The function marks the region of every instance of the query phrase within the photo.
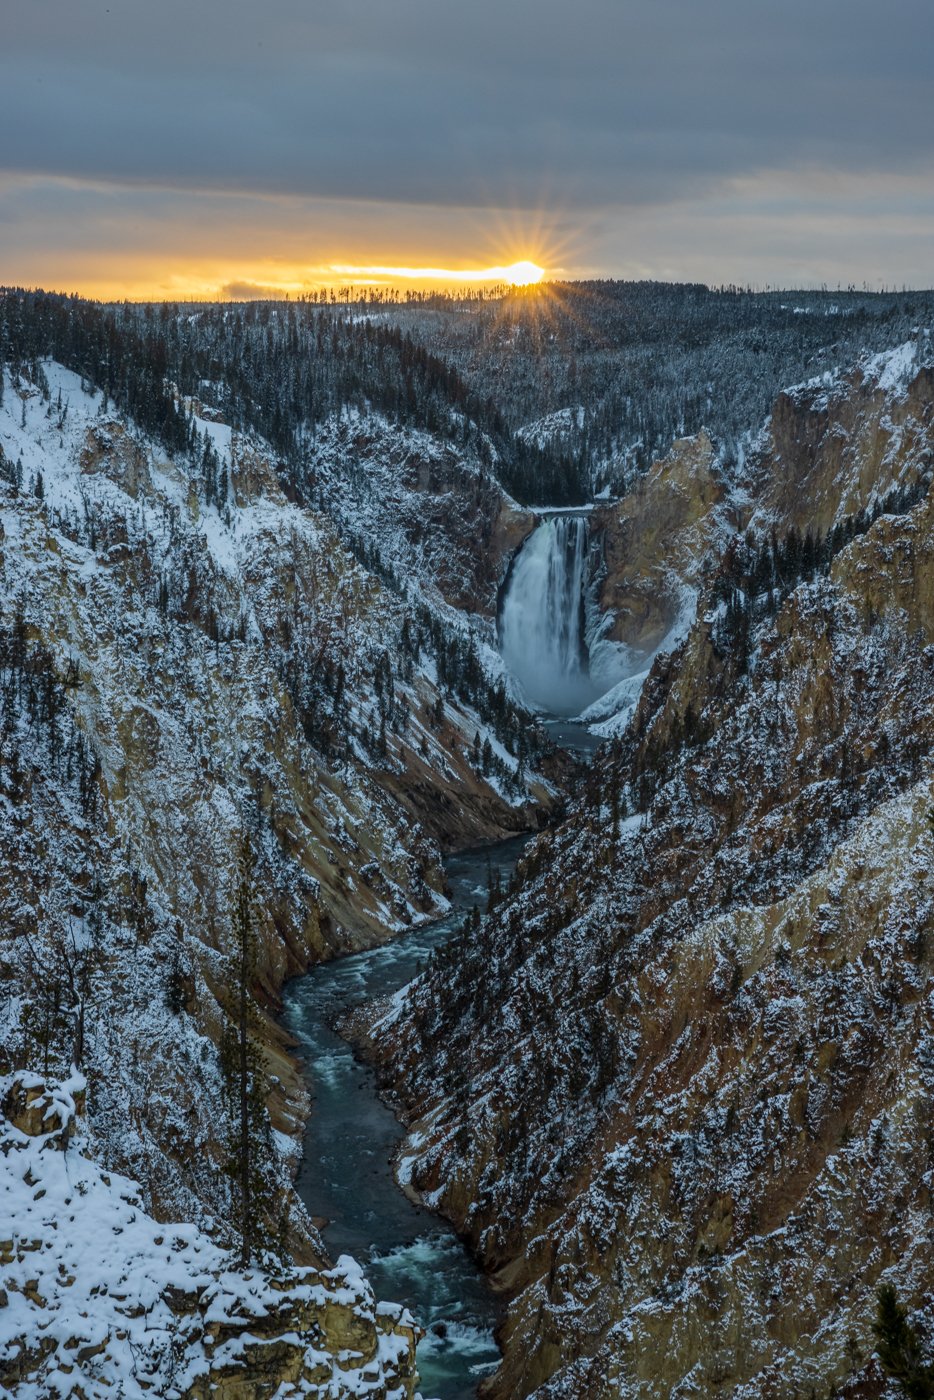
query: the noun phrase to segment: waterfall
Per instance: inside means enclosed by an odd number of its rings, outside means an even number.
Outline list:
[[[586,521],[578,516],[558,516],[546,520],[531,534],[512,565],[500,611],[499,632],[501,654],[531,703],[553,714],[575,715],[597,696],[588,674],[586,642],[583,633],[583,599],[589,534]]]

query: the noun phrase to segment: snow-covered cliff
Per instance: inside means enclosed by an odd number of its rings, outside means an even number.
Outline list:
[[[87,1154],[82,1114],[86,1084],[79,1074],[59,1083],[23,1072],[0,1079],[0,1353],[3,1384],[25,1400],[78,1394],[97,1400],[117,1394],[137,1400],[148,1394],[205,1399],[286,1393],[321,1400],[352,1396],[368,1400],[412,1400],[416,1382],[414,1367],[415,1323],[401,1307],[376,1302],[356,1263],[344,1255],[333,1268],[243,1268],[203,1230],[175,1220],[156,1221],[147,1213],[137,1183],[102,1168]]]

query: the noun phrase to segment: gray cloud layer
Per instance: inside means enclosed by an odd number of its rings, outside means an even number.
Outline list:
[[[819,168],[849,172],[916,170],[934,163],[934,6],[923,0],[657,0],[281,0],[20,0],[15,10],[7,0],[0,57],[0,168],[174,187],[475,206],[631,205],[662,203],[759,170]]]

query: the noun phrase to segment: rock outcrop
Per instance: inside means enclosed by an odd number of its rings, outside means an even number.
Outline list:
[[[173,1394],[183,1400],[265,1400],[284,1395],[324,1400],[351,1394],[374,1400],[412,1400],[416,1388],[415,1350],[419,1330],[404,1308],[376,1301],[356,1264],[345,1256],[332,1268],[238,1267],[233,1258],[191,1224],[157,1222],[145,1212],[136,1183],[101,1169],[86,1153],[87,1136],[78,1114],[85,1087],[81,1075],[59,1084],[21,1073],[0,1082],[0,1264],[3,1295],[0,1310],[0,1385],[26,1400],[60,1393],[96,1397]]]
[[[729,542],[749,529],[759,538],[771,530],[823,537],[835,526],[873,508],[895,489],[912,490],[934,470],[934,369],[919,359],[919,341],[911,341],[890,352],[866,358],[847,372],[830,373],[782,392],[763,430],[745,438],[736,460],[727,462],[706,433],[676,441],[620,501],[597,509],[590,518],[592,529],[601,541],[603,561],[589,620],[592,668],[598,680],[622,675],[625,682],[593,707],[593,719],[629,718],[638,688],[656,655],[670,651],[688,634],[698,602]],[[606,732],[622,728],[618,719]]]
[[[488,469],[450,443],[442,442],[423,432],[403,430],[376,416],[360,417],[350,415],[319,429],[314,440],[308,487],[323,502],[348,536],[378,547],[382,561],[392,567],[402,580],[417,579],[455,608],[495,622],[497,593],[511,557],[538,523],[534,514],[511,500]]]
[[[934,416],[934,368],[921,360],[922,341],[917,340],[863,361],[849,371],[829,374],[786,391],[777,398],[765,434],[765,439],[751,461],[755,493],[764,516],[772,515],[787,526],[825,533],[839,519],[858,514],[895,485],[908,483],[931,469]]]
[[[678,440],[664,459],[657,461],[620,502],[600,508],[590,516],[591,529],[602,541],[603,570],[597,582],[596,612],[591,621],[591,670],[597,678],[619,675],[626,677],[645,674],[658,651],[672,649],[691,625],[703,576],[738,523],[738,505],[711,441],[704,432],[695,438]]]

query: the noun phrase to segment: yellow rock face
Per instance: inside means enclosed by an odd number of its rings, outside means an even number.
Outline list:
[[[931,430],[934,425],[934,371],[922,368],[898,396],[887,395],[858,369],[840,378],[832,388],[804,388],[778,397],[772,411],[766,448],[757,465],[757,488],[764,515],[772,514],[786,526],[825,532],[839,518],[858,513],[876,495],[884,495],[889,486],[909,480],[930,461]]]
[[[649,657],[666,637],[682,610],[686,592],[696,584],[703,559],[710,550],[717,527],[715,508],[725,497],[725,487],[710,440],[703,434],[676,442],[666,457],[653,465],[635,489],[618,504],[598,510],[591,516],[592,529],[603,535],[606,576],[600,592],[600,609],[612,617],[612,625],[603,635],[632,649],[636,657]]]

